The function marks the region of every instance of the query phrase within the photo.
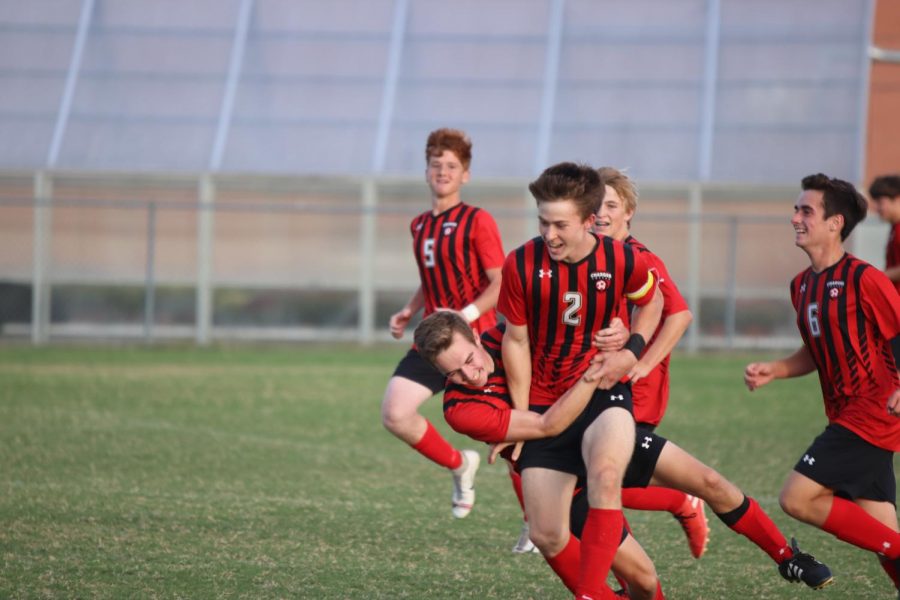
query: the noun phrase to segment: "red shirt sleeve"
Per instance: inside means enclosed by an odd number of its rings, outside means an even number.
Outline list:
[[[654,269],[650,268],[642,254],[634,252],[634,267],[625,287],[625,296],[627,300],[638,306],[643,306],[650,302],[658,285],[658,278]]]
[[[501,268],[504,262],[504,255],[500,233],[494,218],[486,210],[482,209],[475,216],[474,231],[475,250],[482,267],[485,270],[497,268]]]
[[[502,268],[502,280],[497,307],[498,312],[504,315],[507,321],[513,325],[520,326],[527,325],[525,300],[520,277],[517,269],[515,252],[511,252],[506,258]]]
[[[883,272],[875,268],[868,268],[863,273],[860,282],[860,296],[863,306],[863,310],[867,317],[877,324],[885,339],[890,340],[900,333],[900,296],[892,283]]]

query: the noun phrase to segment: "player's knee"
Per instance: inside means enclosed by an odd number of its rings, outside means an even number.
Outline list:
[[[726,504],[731,500],[730,496],[737,496],[738,501],[743,497],[737,488],[726,479],[718,472],[712,468],[706,467],[702,474],[702,483],[704,490],[703,496],[712,507],[718,504]]]
[[[619,465],[612,461],[603,460],[591,466],[588,476],[588,490],[592,497],[598,497],[606,499],[620,498],[623,474],[622,469]]]
[[[779,498],[779,503],[783,511],[787,514],[799,520],[804,520],[806,501],[802,498],[790,487],[786,486],[781,491]]]
[[[629,598],[652,599],[656,597],[656,593],[658,586],[658,577],[651,564],[649,569],[642,569],[635,574],[628,583],[629,587]]]
[[[544,556],[550,557],[554,556],[563,550],[568,541],[569,533],[562,531],[557,527],[542,527],[532,522],[530,525],[529,536],[531,540]]]

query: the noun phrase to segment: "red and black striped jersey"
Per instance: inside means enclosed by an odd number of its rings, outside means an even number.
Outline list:
[[[473,301],[490,284],[485,270],[502,267],[504,255],[498,227],[492,216],[485,210],[464,203],[460,203],[437,215],[428,211],[414,218],[411,224],[414,254],[417,262],[425,302],[424,315],[428,315],[438,308],[448,308],[460,310]],[[496,324],[496,311],[492,308],[471,324],[476,331],[483,331]]]
[[[487,443],[496,443],[504,440],[508,429],[512,406],[501,356],[501,343],[506,323],[501,323],[481,334],[481,344],[493,361],[494,369],[483,387],[475,387],[449,382],[444,393],[443,406],[445,419],[455,431]]]
[[[900,223],[895,223],[891,228],[886,249],[886,264],[885,268],[889,269],[893,267],[900,267]],[[894,281],[893,284],[898,293],[900,293],[900,281]]]
[[[550,257],[542,237],[534,238],[509,254],[503,267],[503,282],[497,307],[510,323],[519,326],[527,325],[532,358],[531,404],[550,405],[568,390],[585,371],[595,351],[591,344],[593,333],[607,326],[612,318],[620,314],[623,298],[642,306],[651,300],[656,287],[656,279],[643,257],[624,244],[606,236],[596,239],[595,249],[577,263],[557,262]]]
[[[647,376],[632,384],[634,416],[636,422],[658,425],[661,421],[666,409],[669,395],[669,371],[670,355],[667,355]],[[670,315],[688,310],[688,305],[670,276],[663,261],[636,238],[630,236],[623,241],[645,258],[649,267],[655,271],[664,303],[660,323],[646,346],[649,347],[656,338],[666,318]],[[630,307],[622,321],[630,327]]]
[[[830,422],[845,426],[876,446],[893,451],[900,451],[900,420],[888,414],[886,404],[889,397],[900,384],[889,341],[900,333],[900,298],[884,272],[846,253],[836,264],[816,274],[810,267],[792,279],[790,287],[792,302],[797,312],[797,324],[804,342],[816,365],[823,393],[826,414]]]

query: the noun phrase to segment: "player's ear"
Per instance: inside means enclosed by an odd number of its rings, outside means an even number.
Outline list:
[[[463,172],[461,180],[463,184],[465,184],[469,182],[470,178],[470,173],[469,169],[467,169]]]

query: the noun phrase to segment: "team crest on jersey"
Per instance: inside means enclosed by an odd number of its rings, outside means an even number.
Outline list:
[[[447,222],[443,224],[443,234],[446,236],[450,235],[458,225],[456,222]]]
[[[833,299],[838,298],[845,284],[843,281],[830,281],[826,283],[826,288],[828,288],[828,292],[829,296]]]
[[[590,274],[591,280],[595,282],[596,289],[599,291],[605,291],[611,282],[612,276],[609,272],[594,272]]]

